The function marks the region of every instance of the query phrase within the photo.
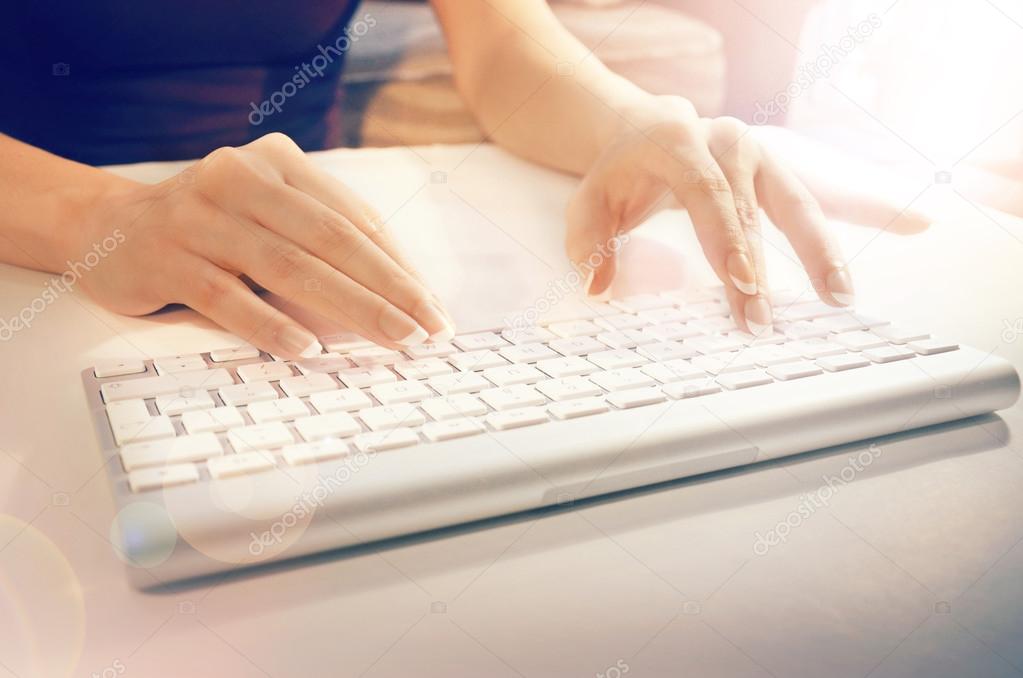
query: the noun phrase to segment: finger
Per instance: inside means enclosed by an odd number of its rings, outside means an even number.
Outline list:
[[[747,296],[738,290],[726,289],[734,316],[739,325],[755,336],[770,336],[773,331],[773,316],[769,298],[769,288],[766,265],[764,257],[759,206],[755,186],[755,178],[759,161],[759,150],[756,145],[745,139],[745,131],[739,122],[732,123],[726,118],[720,118],[709,123],[717,129],[711,136],[709,147],[731,188],[737,216],[743,231],[754,269],[756,280],[757,295]]]
[[[583,279],[582,286],[584,293],[598,296],[608,290],[617,272],[617,249],[607,246],[620,228],[619,216],[612,212],[596,178],[587,177],[571,200],[567,210],[566,252]]]
[[[310,358],[320,354],[323,350],[313,333],[283,313],[266,303],[255,294],[237,277],[199,257],[191,256],[182,271],[184,284],[179,290],[178,300],[217,323],[243,340],[267,352],[290,359]]]
[[[706,257],[716,275],[726,287],[748,297],[756,295],[758,291],[753,259],[735,207],[735,198],[728,180],[707,148],[696,146],[662,161],[660,171],[678,199],[688,210]]]
[[[426,289],[426,284],[421,274],[409,260],[397,243],[379,213],[354,190],[311,162],[301,149],[287,136],[277,133],[271,133],[247,145],[273,158],[285,182],[307,194],[347,218],[410,275]],[[432,291],[428,290],[437,307],[445,316],[449,324],[454,326],[450,314]]]
[[[232,235],[227,241],[215,237],[206,244],[228,268],[244,273],[267,289],[305,306],[328,318],[339,319],[366,329],[366,337],[379,343],[406,345],[421,343],[430,335],[406,311],[338,269],[350,262],[363,265],[360,275],[365,279],[374,277],[366,273],[382,260],[391,267],[376,270],[377,277],[368,282],[378,288],[397,288],[392,282],[409,277],[351,225],[344,226],[340,216],[306,195],[275,178],[271,166],[253,160],[237,149],[221,148],[203,160],[196,182],[201,193],[217,206],[217,233]],[[329,264],[302,247],[301,226],[309,223],[322,225],[314,231],[321,236],[327,226],[336,226],[354,239],[347,247],[334,246],[335,250],[345,249],[346,253],[333,252],[336,265]],[[366,264],[363,259],[374,256],[374,263]],[[271,230],[272,225],[292,238]]]
[[[371,290],[410,316],[435,340],[448,341],[454,333],[450,323],[428,290],[346,217],[297,189],[282,183],[272,186],[251,198],[243,209],[246,216],[309,252],[367,289]]]
[[[854,291],[851,278],[837,245],[828,233],[825,218],[817,202],[805,187],[791,172],[776,161],[769,155],[765,153],[757,179],[758,193],[767,213],[773,222],[785,235],[791,244],[809,276],[812,284],[822,301],[837,306],[850,306],[854,300]]]
[[[213,259],[221,267],[243,273],[264,288],[287,300],[355,331],[371,341],[390,346],[405,346],[423,343],[428,335],[408,314],[290,241],[254,222],[220,210],[211,210],[204,220],[210,227],[195,235],[185,246],[199,256]]]

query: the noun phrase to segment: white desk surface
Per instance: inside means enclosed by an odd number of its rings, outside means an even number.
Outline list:
[[[799,518],[787,541],[762,556],[754,554],[755,538],[795,513],[804,493],[816,491],[868,443],[672,484],[564,510],[522,516],[317,557],[256,572],[145,595],[130,589],[107,539],[114,512],[78,374],[100,357],[177,354],[233,344],[233,339],[186,309],[131,319],[104,312],[80,294],[61,295],[0,350],[0,676],[440,676],[698,676],[1009,676],[1023,673],[1023,414],[1020,405],[995,417],[877,440],[881,456],[835,493],[827,506]],[[464,329],[526,307],[565,271],[562,214],[574,180],[526,165],[489,146],[333,151],[315,157],[377,203]],[[946,202],[948,220],[911,239],[836,223],[856,276],[862,308],[905,319],[1023,364],[1023,300],[1023,224],[1004,215],[981,213],[923,177],[923,197]],[[632,287],[710,278],[694,247],[684,214],[664,213],[629,244],[627,268]],[[49,276],[3,266],[0,270],[0,317],[10,318],[39,296]],[[787,254],[771,247],[774,280],[800,280]],[[168,163],[121,170],[154,181],[177,167]]]

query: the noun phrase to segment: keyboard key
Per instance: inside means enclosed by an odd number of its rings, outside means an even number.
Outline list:
[[[687,326],[700,333],[706,335],[714,335],[729,332],[736,329],[736,325],[733,319],[729,316],[715,316],[715,317],[696,319],[687,323]]]
[[[282,447],[284,445],[295,442],[294,438],[290,430],[283,423],[275,422],[276,423],[255,424],[228,430],[228,441],[237,453]]]
[[[585,375],[596,370],[596,368],[593,364],[586,360],[576,356],[539,361],[535,367],[553,378],[560,378]]]
[[[656,362],[661,362],[670,360],[690,358],[698,353],[685,342],[671,341],[664,341],[641,346],[637,349],[637,353]]]
[[[531,327],[512,328],[508,328],[502,331],[501,336],[507,341],[515,345],[546,342],[557,337],[550,331],[542,327],[530,326]]]
[[[362,451],[368,453],[390,450],[417,444],[419,439],[415,432],[408,428],[399,427],[394,429],[359,434],[354,439],[355,446]]]
[[[373,396],[384,405],[415,402],[434,396],[434,392],[421,382],[415,381],[399,381],[401,382],[374,385],[370,389]]]
[[[442,395],[477,392],[493,385],[477,372],[468,371],[429,378],[427,382],[433,390]]]
[[[270,383],[264,381],[230,385],[222,387],[219,391],[222,401],[227,405],[238,406],[245,405],[258,401],[275,399],[279,397],[278,393]]]
[[[443,397],[433,398],[424,401],[419,405],[433,420],[438,421],[467,417],[475,417],[484,415],[488,410],[482,401],[475,397],[465,394],[456,394]]]
[[[118,360],[108,360],[98,361],[93,368],[94,374],[97,378],[106,378],[146,372],[146,366],[143,360]]]
[[[560,402],[556,402],[549,405],[548,410],[556,419],[562,420],[597,414],[608,411],[609,407],[607,403],[602,398],[596,397],[588,397]]]
[[[611,404],[620,409],[626,409],[658,403],[667,399],[659,387],[645,387],[619,391],[607,394],[606,398]]]
[[[529,386],[521,385],[515,385],[502,388],[495,388],[482,391],[477,395],[494,409],[500,411],[523,407],[542,405],[545,401],[544,397],[537,391]]]
[[[301,399],[293,397],[287,397],[282,399],[255,402],[247,406],[248,415],[256,424],[264,423],[288,421],[309,415],[309,410]]]
[[[293,372],[290,366],[284,363],[276,362],[263,362],[261,363],[252,363],[239,366],[236,371],[240,379],[246,383],[264,381],[271,381],[293,376]]]
[[[805,358],[813,359],[826,356],[840,355],[846,353],[846,348],[840,345],[823,338],[811,338],[796,342],[790,342],[788,346]]]
[[[671,398],[682,399],[717,393],[721,391],[721,386],[714,382],[707,379],[700,379],[670,383],[662,387],[662,391]]]
[[[437,342],[439,343],[423,344],[409,347],[405,349],[405,353],[413,359],[434,358],[444,358],[459,351],[451,342]]]
[[[367,340],[353,333],[343,333],[343,334],[324,337],[320,338],[320,343],[328,352],[337,353],[347,353],[356,350],[373,347],[373,342]]]
[[[638,317],[650,325],[656,325],[674,323],[683,323],[693,318],[690,314],[681,309],[669,306],[639,312]]]
[[[784,335],[775,333],[767,334],[753,335],[747,332],[740,330],[733,330],[726,333],[725,337],[739,342],[745,347],[758,348],[786,343],[787,339]]]
[[[155,402],[158,412],[170,416],[180,415],[186,412],[213,408],[216,404],[207,391],[201,390],[185,394],[162,396],[156,398]]]
[[[730,313],[730,309],[726,301],[715,299],[708,299],[710,300],[692,303],[680,303],[678,306],[696,318],[706,318],[718,316],[725,316]]]
[[[796,303],[777,310],[777,315],[782,318],[789,321],[800,321],[836,315],[849,313],[849,309],[831,306],[818,300],[801,303]]]
[[[544,374],[532,366],[526,365],[510,365],[505,367],[501,367],[489,368],[483,371],[483,376],[497,386],[508,386],[518,384],[531,384],[546,378]]]
[[[708,375],[705,371],[694,366],[687,360],[676,359],[661,363],[654,363],[641,366],[641,370],[650,377],[663,384],[692,379],[705,379]]]
[[[756,367],[756,363],[743,352],[723,353],[706,356],[697,356],[690,361],[693,366],[712,375],[747,371]]]
[[[163,375],[205,370],[207,369],[207,364],[201,355],[197,354],[173,356],[154,359],[153,364],[158,374]]]
[[[131,472],[128,476],[128,483],[131,491],[136,493],[156,489],[195,482],[199,480],[198,469],[192,464],[175,464],[175,465],[144,469]]]
[[[596,339],[610,348],[633,348],[641,344],[647,344],[654,340],[649,336],[636,329],[631,330],[609,331],[603,332],[597,335]]]
[[[634,367],[647,363],[647,359],[630,349],[617,349],[598,352],[587,355],[586,359],[600,368],[606,370],[620,369],[627,367]]]
[[[478,371],[490,368],[504,366],[509,363],[502,358],[495,352],[491,350],[484,349],[484,350],[471,351],[463,353],[454,354],[448,357],[448,362],[461,371]]]
[[[931,338],[909,342],[907,346],[910,350],[922,355],[931,355],[956,350],[960,347],[958,344]]]
[[[866,366],[870,364],[870,361],[858,354],[844,353],[846,354],[822,356],[816,360],[816,364],[825,370],[832,372],[837,372]]]
[[[350,368],[340,370],[337,375],[341,382],[346,386],[352,388],[360,388],[397,381],[397,376],[391,371],[384,366],[380,365],[375,366]]]
[[[145,377],[102,384],[100,388],[104,402],[109,403],[114,401],[138,398],[151,398],[202,389],[212,389],[234,383],[234,379],[228,370],[221,368],[216,369],[159,376]]]
[[[590,336],[577,336],[553,340],[549,344],[550,347],[563,356],[570,357],[585,355],[606,350],[607,346]]]
[[[286,446],[282,449],[282,456],[288,464],[294,466],[328,460],[346,455],[349,450],[348,445],[343,441],[336,438],[326,438],[312,442],[298,443]]]
[[[525,407],[508,411],[494,412],[487,415],[486,420],[489,425],[498,431],[543,423],[550,421],[546,413],[541,407]]]
[[[303,375],[309,375],[319,373],[329,373],[352,368],[352,364],[350,360],[339,353],[331,352],[319,355],[313,358],[295,361],[295,365]]]
[[[210,360],[215,363],[239,360],[255,359],[260,357],[260,351],[256,347],[248,345],[214,350],[210,352]]]
[[[432,357],[408,361],[404,361],[394,364],[395,371],[407,380],[421,380],[440,375],[446,374],[450,374],[453,370],[452,366],[446,362],[436,357]]]
[[[462,418],[443,421],[434,421],[426,423],[422,428],[424,436],[430,441],[437,442],[483,433],[486,429],[482,424],[472,419]]]
[[[881,346],[883,347],[872,348],[862,352],[864,357],[875,363],[887,363],[914,357],[917,354],[912,350],[903,346]]]
[[[786,347],[780,346],[763,346],[746,349],[744,352],[747,359],[751,360],[761,367],[768,367],[785,363],[800,361],[802,358],[800,354]]]
[[[459,348],[464,351],[472,351],[502,348],[509,345],[503,338],[492,332],[482,332],[473,334],[461,335],[455,337],[453,343]]]
[[[556,401],[561,401],[578,398],[602,395],[602,390],[589,380],[577,376],[560,379],[553,379],[542,381],[536,384],[535,388],[549,399]]]
[[[814,320],[813,324],[828,330],[833,333],[842,333],[865,329],[865,326],[858,317],[851,313],[844,313],[838,315],[828,316]]]
[[[564,338],[582,337],[587,336],[591,337],[601,332],[601,327],[587,320],[570,321],[551,323],[548,327],[549,330],[558,336]],[[561,351],[555,347],[555,350]]]
[[[523,343],[517,345],[505,347],[499,350],[499,354],[505,359],[513,363],[534,363],[540,360],[556,358],[560,355],[542,343]]]
[[[725,353],[743,348],[743,343],[734,339],[721,336],[703,336],[691,338],[685,341],[685,346],[695,350],[702,354],[708,355],[718,353]]]
[[[425,421],[425,417],[415,405],[407,403],[401,403],[392,405],[373,407],[358,412],[358,417],[373,431],[379,431],[393,428],[421,426]]]
[[[275,468],[274,458],[268,453],[260,451],[247,452],[227,455],[207,460],[207,468],[212,478],[220,479],[261,472]]]
[[[885,341],[874,334],[866,331],[855,331],[836,335],[831,339],[837,344],[849,350],[858,351],[866,349],[874,348],[886,345]]]
[[[324,414],[336,412],[349,412],[371,407],[374,405],[367,395],[359,389],[350,388],[314,393],[309,397],[309,401],[317,412]]]
[[[173,438],[127,445],[121,448],[119,452],[124,469],[129,472],[142,468],[190,462],[201,461],[223,454],[223,447],[214,433],[201,433],[193,435],[185,435]]]
[[[314,372],[300,376],[287,377],[280,380],[279,385],[286,395],[293,397],[305,397],[315,393],[334,390],[338,388],[338,383],[328,374]]]
[[[141,421],[125,421],[116,425],[112,424],[111,428],[118,446],[136,442],[149,441],[164,438],[172,438],[176,434],[172,421],[165,415],[157,415]]]
[[[651,326],[642,330],[642,332],[659,341],[675,341],[700,336],[701,332],[697,329],[684,324],[680,322],[670,322]]]
[[[588,376],[591,381],[608,391],[618,391],[656,385],[656,380],[645,373],[639,368],[623,368],[615,370],[599,371]],[[594,393],[589,395],[598,395]]]
[[[361,432],[362,428],[352,416],[343,412],[314,415],[297,419],[294,423],[295,427],[305,441],[314,441],[326,438],[339,438],[351,436]]]
[[[597,317],[593,321],[597,326],[609,331],[617,331],[642,328],[646,323],[637,316],[630,314],[617,314]]]
[[[357,349],[350,351],[347,355],[354,364],[359,367],[369,367],[391,365],[404,360],[404,357],[397,351],[378,346],[372,346],[370,347]]]
[[[186,431],[191,434],[210,432],[221,432],[233,428],[245,425],[243,417],[237,408],[233,406],[226,406],[206,410],[185,412],[182,416],[181,420]]]
[[[132,424],[149,422],[151,415],[143,399],[133,399],[131,400],[117,401],[110,403],[106,406],[106,411],[109,422],[112,428],[116,429]]]
[[[761,370],[748,370],[744,371],[721,374],[717,377],[717,381],[720,385],[729,390],[735,390],[772,383],[772,378]]]
[[[723,297],[723,288],[716,288],[722,292],[704,289],[689,289],[687,288],[660,292],[660,296],[670,300],[683,307],[705,302],[710,301],[715,301]]]
[[[779,380],[785,381],[817,375],[822,373],[822,369],[812,362],[802,361],[796,362],[788,362],[780,364],[776,364],[766,369],[767,373],[772,377]]]
[[[910,342],[928,339],[930,335],[928,333],[896,325],[889,325],[874,328],[873,333],[893,344],[905,344]]]
[[[799,341],[812,338],[825,338],[830,334],[827,329],[806,321],[800,321],[798,322],[786,322],[778,324],[778,328],[787,338]]]
[[[654,309],[661,309],[672,306],[672,301],[657,294],[637,294],[609,302],[612,306],[628,313],[637,313]]]

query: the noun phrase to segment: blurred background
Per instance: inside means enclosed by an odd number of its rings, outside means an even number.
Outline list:
[[[1023,91],[1008,74],[1023,61],[1023,4],[1015,0],[550,0],[561,21],[612,69],[652,92],[687,96],[704,116],[733,115],[761,127],[765,143],[783,142],[789,160],[814,182],[822,162],[846,172],[830,175],[835,184],[855,184],[864,194],[885,195],[895,204],[903,204],[919,191],[919,182],[951,184],[971,201],[1023,215]],[[344,81],[347,144],[354,146],[472,142],[483,137],[455,92],[440,32],[426,1],[378,0],[364,3],[360,12],[372,14],[379,24],[372,30],[384,39],[358,41],[350,54]],[[811,186],[826,195],[834,187]]]

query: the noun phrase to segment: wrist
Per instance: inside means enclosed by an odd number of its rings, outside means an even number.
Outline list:
[[[103,170],[89,168],[91,176],[83,177],[84,181],[59,192],[54,202],[54,211],[46,236],[52,257],[44,262],[47,269],[53,272],[62,272],[77,263],[98,247],[104,247],[103,240],[114,231],[114,224],[110,223],[111,205],[124,202],[124,196],[142,185]]]

